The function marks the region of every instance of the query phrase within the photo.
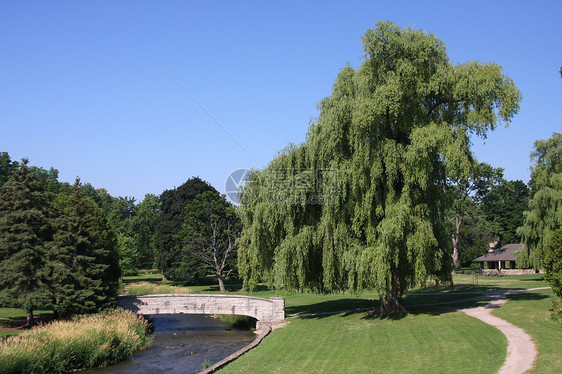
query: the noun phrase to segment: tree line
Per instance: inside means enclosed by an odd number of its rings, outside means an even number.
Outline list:
[[[225,291],[224,278],[236,275],[236,238],[240,229],[240,223],[231,204],[214,188],[196,176],[177,188],[165,191],[159,196],[149,194],[139,203],[128,197],[113,197],[103,188],[96,189],[90,183],[82,184],[79,179],[73,184],[58,182],[58,170],[29,166],[28,160],[12,161],[7,152],[0,152],[0,306],[23,307],[27,312],[29,325],[33,320],[33,310],[40,308],[51,308],[57,317],[65,318],[75,314],[92,313],[113,305],[119,288],[119,280],[122,275],[134,275],[141,269],[159,268],[165,280],[196,282],[210,273],[216,277],[221,291]]]

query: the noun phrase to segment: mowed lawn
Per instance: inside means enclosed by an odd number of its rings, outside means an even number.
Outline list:
[[[326,372],[397,373],[496,373],[506,358],[507,342],[504,335],[496,329],[462,313],[443,308],[426,309],[411,309],[414,311],[401,319],[371,318],[364,312],[305,318],[290,318],[288,326],[273,332],[256,348],[225,367],[220,373],[268,372],[277,373],[322,373]],[[535,373],[561,373],[562,328],[550,319],[550,290],[511,295],[512,301],[493,313],[523,328],[534,337],[539,346],[539,356]],[[438,287],[413,290],[418,294],[405,297],[405,304],[431,303],[462,299],[487,290],[502,289],[522,289],[546,286],[541,275],[531,275],[507,277],[480,277],[476,279],[471,275],[455,275],[455,287]],[[368,293],[359,295],[337,295],[285,294],[288,313],[310,313],[377,305],[376,295]],[[269,297],[271,291],[253,293],[254,296]],[[425,296],[423,292],[440,294]],[[459,292],[468,293],[464,295],[454,295]],[[481,303],[470,303],[475,306]]]
[[[507,344],[505,337],[497,330],[459,312],[429,311],[425,313],[411,314],[399,319],[371,318],[365,313],[344,314],[312,318],[291,318],[289,326],[274,331],[256,348],[225,367],[220,373],[357,373],[496,373],[504,361]]]

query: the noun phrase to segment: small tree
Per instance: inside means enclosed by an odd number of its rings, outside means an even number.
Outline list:
[[[240,231],[240,222],[235,213],[234,207],[222,196],[217,192],[207,191],[194,198],[185,208],[185,220],[180,236],[183,243],[183,256],[194,261],[198,267],[206,269],[217,277],[220,291],[225,293],[224,279],[230,275],[236,268],[237,251],[235,243]]]

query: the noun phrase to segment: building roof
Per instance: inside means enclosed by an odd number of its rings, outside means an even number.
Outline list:
[[[516,259],[514,252],[525,247],[525,244],[507,244],[507,245],[488,253],[471,261],[474,262],[478,262],[499,261],[515,261]]]

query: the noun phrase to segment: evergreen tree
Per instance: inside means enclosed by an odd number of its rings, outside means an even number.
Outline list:
[[[19,168],[19,163],[16,161],[12,162],[10,157],[7,152],[0,152],[0,187],[2,187],[7,181],[13,172]]]
[[[25,309],[27,313],[27,324],[31,325],[33,321],[33,310],[41,306],[47,305],[49,301],[49,294],[46,285],[47,270],[46,261],[48,253],[52,244],[53,234],[52,220],[53,210],[49,195],[45,190],[45,181],[33,176],[25,160],[20,168],[14,172],[0,190],[0,298],[4,303]]]
[[[449,207],[446,193],[452,180],[466,180],[471,166],[470,135],[483,136],[502,122],[508,122],[519,109],[520,93],[510,78],[502,75],[500,65],[474,62],[454,66],[447,56],[444,43],[433,35],[409,29],[402,29],[389,22],[381,22],[375,30],[368,30],[363,38],[365,56],[363,64],[356,70],[349,66],[341,70],[334,85],[332,94],[320,103],[320,116],[310,129],[305,144],[289,147],[263,170],[252,173],[240,196],[243,227],[239,250],[239,271],[249,289],[262,279],[279,288],[321,291],[374,288],[380,293],[382,311],[402,310],[402,296],[406,289],[429,279],[448,281],[451,273],[450,242],[444,214]]]
[[[55,200],[55,205],[59,213],[56,221],[54,239],[55,246],[48,257],[51,272],[49,276],[54,309],[62,318],[73,314],[95,312],[114,304],[118,289],[118,281],[120,277],[116,239],[103,213],[96,203],[82,192],[78,182],[70,192],[58,195]]]

